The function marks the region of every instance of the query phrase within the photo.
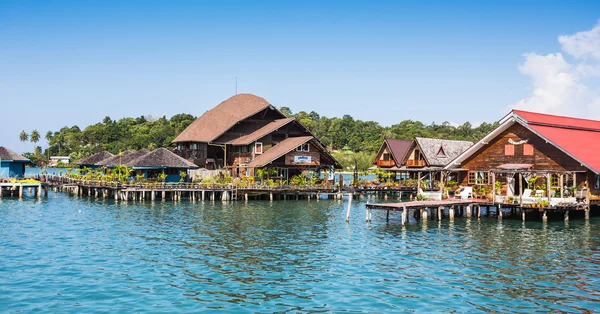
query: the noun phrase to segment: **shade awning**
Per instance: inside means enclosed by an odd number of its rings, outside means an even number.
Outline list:
[[[532,168],[533,166],[533,164],[504,164],[497,166],[498,169],[507,170],[528,170]]]

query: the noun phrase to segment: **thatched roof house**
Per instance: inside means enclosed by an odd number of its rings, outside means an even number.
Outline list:
[[[121,156],[117,155],[114,156],[97,163],[96,166],[102,166],[113,167],[119,165],[124,165],[129,166],[129,163],[137,158],[146,154],[149,152],[146,148],[135,151],[131,151],[127,150],[122,153]]]
[[[163,148],[158,148],[139,157],[127,163],[127,166],[132,167],[135,169],[165,169],[169,168],[188,169],[195,169],[199,167],[194,164],[175,154],[167,149]]]
[[[102,166],[115,165],[122,164],[122,159],[128,155],[132,153],[132,151],[128,150],[127,150],[120,153],[96,163],[94,164],[97,166]]]
[[[113,154],[107,151],[104,151],[97,153],[82,159],[74,163],[77,165],[82,166],[93,167],[97,167],[97,163],[98,163],[114,156]]]
[[[443,167],[449,164],[454,159],[473,145],[473,142],[467,141],[440,139],[415,137],[414,142],[408,152],[414,151],[414,149],[419,149],[428,167]]]
[[[32,162],[28,159],[17,153],[5,147],[0,146],[0,177],[4,178],[13,177],[22,178],[25,173],[25,165]]]

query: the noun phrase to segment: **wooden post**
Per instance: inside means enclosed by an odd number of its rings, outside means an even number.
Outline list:
[[[545,210],[543,211],[542,220],[543,222],[547,222],[547,212]]]
[[[204,201],[205,199],[205,190],[202,190],[201,193],[201,200]]]
[[[442,198],[443,200],[444,184],[444,171],[440,171],[440,184],[439,188],[440,192],[442,194]]]
[[[441,221],[442,219],[443,210],[443,206],[439,206],[437,210],[437,217],[438,221]]]
[[[454,206],[451,206],[449,209],[449,217],[450,221],[454,221]]]
[[[36,189],[36,191],[38,198],[42,198],[42,187],[40,183]]]
[[[248,202],[249,198],[248,193],[245,193],[244,196],[245,202]]]
[[[369,222],[369,209],[370,208],[366,207],[365,216],[366,214],[365,219],[366,220],[364,221]]]
[[[495,204],[496,189],[495,182],[495,173],[493,172],[491,172],[492,182],[492,204]]]
[[[551,189],[551,175],[552,174],[548,173],[546,175],[546,186],[547,200],[550,207],[551,197],[550,193]]]
[[[423,222],[426,222],[428,218],[428,208],[424,208],[422,209],[421,210],[421,218]]]
[[[272,203],[273,199],[273,194],[274,193],[270,192],[269,197],[269,198]]]
[[[352,193],[350,193],[348,199],[349,199],[347,209],[346,222],[348,222],[350,217],[351,211],[351,206],[353,197]],[[389,215],[389,210],[388,213]]]
[[[575,172],[573,174],[573,187],[576,187],[577,185],[576,178],[577,176]]]
[[[498,214],[498,218],[502,218],[503,217],[501,205],[499,203],[497,207]]]
[[[522,177],[522,173],[519,173],[519,190],[520,188],[519,202],[520,206],[522,206],[523,200],[523,190]]]
[[[564,198],[564,174],[561,174],[559,179],[560,191],[560,198]]]
[[[418,171],[417,187],[417,194],[419,194],[421,189],[421,173],[422,172]]]
[[[566,210],[564,214],[564,221],[569,221],[569,210]]]
[[[403,206],[401,222],[402,226],[403,225],[407,222],[407,219],[408,215],[406,206]]]
[[[162,201],[165,201],[166,197],[166,192],[164,189],[161,193],[161,197]]]
[[[467,218],[471,218],[472,214],[472,204],[468,204],[470,205],[467,205],[466,210],[466,216]]]
[[[477,205],[477,217],[480,218],[481,216],[481,206],[479,205]]]
[[[589,220],[590,218],[590,208],[588,204],[585,209],[585,220]]]
[[[151,193],[151,200],[154,201],[155,201],[155,193],[157,192],[153,191]]]

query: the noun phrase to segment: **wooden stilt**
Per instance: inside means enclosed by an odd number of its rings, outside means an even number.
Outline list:
[[[481,216],[481,206],[479,205],[477,205],[477,217],[480,218]]]
[[[564,221],[569,221],[569,210],[566,210],[564,214]]]
[[[542,217],[542,221],[545,222],[547,222],[547,212],[545,211],[543,211]]]
[[[407,208],[404,205],[402,212],[401,224],[404,225],[406,224],[408,216]]]
[[[443,206],[439,206],[437,212],[437,218],[440,222],[442,220],[443,212]]]
[[[454,221],[454,206],[451,206],[449,209],[449,217],[450,221]]]
[[[467,218],[471,218],[472,214],[473,205],[472,207],[472,205],[468,205],[466,209],[466,216]]]
[[[353,197],[351,193],[350,192],[348,199],[347,213],[346,217],[346,221],[348,222],[350,218],[351,210],[351,206]],[[388,210],[388,214],[389,216],[389,212]]]
[[[521,210],[522,221],[525,221],[526,219],[526,213],[523,209],[522,207]]]
[[[590,209],[589,204],[587,207],[586,205],[585,212],[585,220],[589,220],[590,218]]]
[[[502,218],[503,216],[502,209],[500,204],[498,204],[497,208],[497,212],[498,218]]]
[[[424,222],[426,222],[428,218],[428,208],[424,208],[422,209],[421,210],[421,220]]]

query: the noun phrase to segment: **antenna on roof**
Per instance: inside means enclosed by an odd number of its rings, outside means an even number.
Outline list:
[[[237,95],[238,94],[237,89],[238,79],[236,76],[235,81],[235,95]]]

